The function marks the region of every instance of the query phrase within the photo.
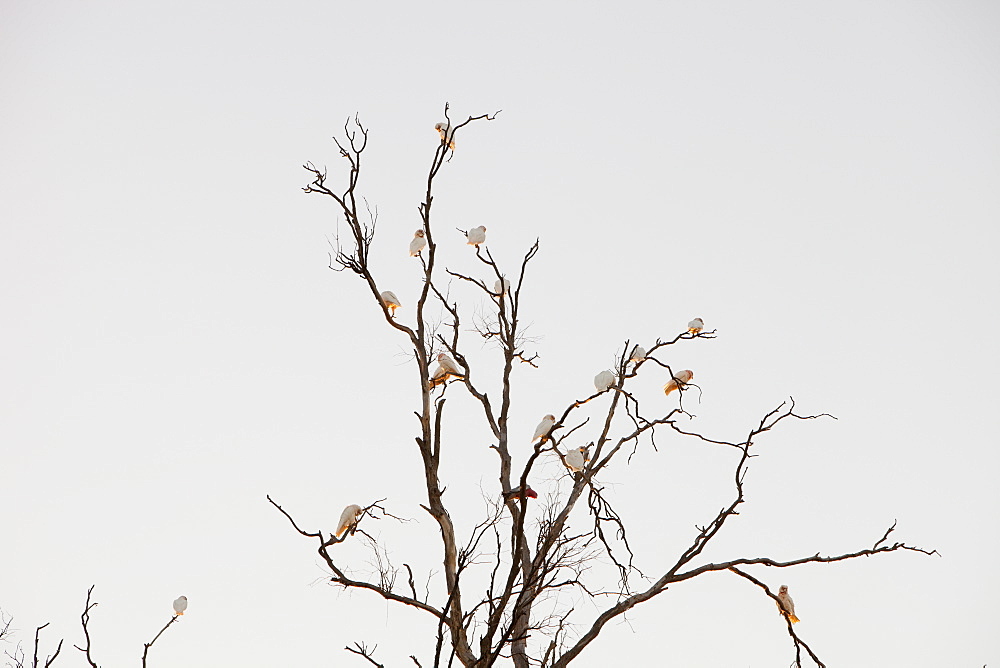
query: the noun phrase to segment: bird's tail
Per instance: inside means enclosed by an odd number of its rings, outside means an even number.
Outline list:
[[[793,623],[797,623],[800,621],[798,617],[797,616],[793,614],[789,614],[788,616],[789,620]]]

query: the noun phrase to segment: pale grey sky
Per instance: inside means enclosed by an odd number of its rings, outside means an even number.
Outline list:
[[[190,597],[189,613],[152,648],[151,666],[365,665],[340,649],[356,639],[379,644],[379,658],[394,668],[430,651],[431,633],[422,620],[365,595],[325,587],[316,552],[264,500],[269,492],[309,528],[331,528],[344,505],[387,497],[393,511],[416,522],[374,525],[399,559],[434,568],[436,530],[423,516],[413,440],[414,372],[357,278],[328,271],[326,238],[336,230],[335,210],[303,192],[305,160],[342,168],[330,138],[355,111],[371,131],[362,189],[381,217],[372,260],[384,286],[411,303],[420,287],[416,265],[405,256],[445,100],[459,118],[503,109],[496,121],[469,127],[437,182],[435,217],[445,265],[472,272],[476,265],[455,228],[486,224],[493,253],[511,266],[537,236],[542,246],[525,292],[542,368],[519,371],[515,417],[526,442],[539,418],[584,395],[626,338],[646,342],[673,335],[698,314],[720,338],[677,347],[669,361],[694,370],[703,390],[696,427],[735,440],[790,394],[806,413],[830,412],[840,419],[790,425],[765,437],[747,478],[748,501],[706,558],[839,553],[870,546],[895,519],[898,539],[940,550],[942,558],[900,553],[833,566],[754,572],[774,584],[789,583],[803,622],[797,629],[830,666],[1000,666],[997,483],[996,353],[1000,152],[1000,5],[988,2],[307,3],[6,1],[0,4],[0,407],[2,542],[0,603],[25,638],[47,621],[46,639],[67,638],[61,665],[81,665],[79,617],[87,587],[95,583],[94,652],[102,666],[135,664],[181,593]],[[745,581],[723,574],[671,589],[609,629],[577,665],[785,666],[792,650],[774,609]],[[663,447],[604,479],[631,523],[642,564],[654,569],[730,499],[730,455],[665,438]],[[454,457],[443,473],[454,496],[498,493],[493,457],[467,402],[454,398]],[[551,462],[535,489],[557,489],[560,467]],[[455,518],[466,528],[479,517],[472,506]]]

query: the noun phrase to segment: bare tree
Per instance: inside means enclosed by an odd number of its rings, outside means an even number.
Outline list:
[[[715,438],[683,428],[691,416],[684,408],[685,394],[698,389],[689,372],[672,368],[667,361],[672,346],[706,343],[717,335],[696,323],[677,334],[656,340],[647,351],[625,340],[612,372],[598,379],[597,392],[578,398],[566,398],[563,410],[542,423],[527,457],[514,456],[508,422],[515,395],[511,371],[519,364],[535,366],[539,357],[529,350],[521,306],[529,266],[540,250],[537,239],[511,267],[495,258],[477,230],[464,231],[481,266],[478,273],[462,273],[442,268],[432,218],[435,180],[454,154],[457,135],[473,124],[495,120],[499,112],[453,121],[445,104],[445,122],[437,126],[441,139],[433,156],[418,211],[424,247],[416,253],[424,275],[411,325],[395,317],[398,300],[372,273],[368,257],[376,236],[377,219],[358,190],[369,133],[356,116],[345,123],[343,140],[335,139],[347,173],[330,184],[327,171],[307,162],[310,181],[303,191],[328,197],[348,229],[332,243],[330,269],[357,274],[371,298],[374,312],[406,341],[414,358],[420,394],[415,441],[423,467],[421,482],[427,494],[421,508],[432,517],[443,569],[439,583],[418,593],[412,567],[404,562],[405,576],[389,562],[387,549],[359,527],[364,518],[388,515],[384,498],[364,508],[348,509],[337,531],[305,530],[270,495],[268,499],[300,534],[313,540],[335,586],[369,591],[387,600],[425,612],[436,634],[431,657],[410,656],[415,665],[484,668],[509,661],[517,668],[567,666],[587,649],[609,622],[662,593],[669,586],[712,572],[732,572],[760,588],[784,616],[798,667],[803,649],[815,666],[825,665],[793,628],[794,614],[769,585],[743,569],[757,564],[780,569],[808,563],[826,563],[902,550],[935,553],[888,539],[895,523],[870,547],[827,556],[819,552],[790,560],[748,555],[712,564],[700,556],[744,501],[745,475],[759,438],[783,422],[832,416],[798,414],[793,399],[783,401],[739,438]],[[630,462],[641,442],[656,448],[655,435],[664,430],[733,452],[732,492],[720,510],[699,527],[687,545],[661,572],[650,574],[639,570],[627,534],[628,518],[617,512],[600,481],[613,460]],[[448,391],[466,393],[481,409],[481,419],[491,434],[501,497],[485,500],[481,519],[462,540],[443,497],[445,484],[440,477],[445,410]],[[639,373],[663,376],[678,402],[665,415],[631,389]],[[528,482],[543,456],[556,456],[567,466],[566,485],[539,498]],[[374,576],[359,577],[336,555],[339,545],[357,534],[373,551]],[[494,343],[500,354],[495,366],[473,365],[466,353],[470,318],[475,338]],[[451,295],[452,286],[463,286],[489,304],[489,313],[471,317]],[[570,589],[593,601],[584,610],[560,603],[559,592]],[[345,649],[379,667],[374,647],[358,641]],[[529,504],[540,503],[538,518],[529,522]]]

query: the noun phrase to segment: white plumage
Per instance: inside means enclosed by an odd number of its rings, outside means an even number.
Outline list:
[[[635,345],[630,355],[630,361],[639,362],[645,360],[647,351],[641,346]]]
[[[467,233],[467,244],[478,247],[480,244],[484,244],[486,240],[486,226],[479,226],[469,230]]]
[[[532,438],[532,441],[548,438],[551,431],[555,423],[556,419],[554,415],[549,414],[543,417],[536,429]]]
[[[604,370],[595,376],[594,381],[595,386],[598,392],[603,392],[609,389],[615,382],[615,374],[609,370]]]
[[[363,511],[361,507],[355,504],[350,504],[342,511],[335,534],[339,538],[357,522]]]
[[[379,295],[383,303],[390,311],[394,317],[395,310],[401,306],[399,298],[391,291],[384,291]]]
[[[701,332],[704,327],[704,321],[699,317],[697,317],[688,322],[688,329],[689,333],[695,335]]]
[[[788,589],[787,585],[781,585],[779,589],[778,598],[781,602],[778,606],[780,615],[787,616],[790,622],[794,623],[798,623],[800,620],[795,614],[794,602],[788,593]]]
[[[421,229],[415,232],[409,246],[409,253],[411,257],[419,255],[422,250],[426,247],[427,243],[424,231]]]
[[[494,293],[501,296],[505,295],[509,291],[511,284],[509,280],[505,278],[496,280],[494,287]]]
[[[673,378],[664,385],[663,389],[665,395],[669,395],[673,391],[683,387],[686,383],[690,382],[693,377],[693,372],[690,370],[684,370],[676,373]]]
[[[447,142],[449,150],[455,151],[455,143],[453,135],[454,131],[450,126],[450,122],[446,121],[436,123],[434,127],[438,132],[442,142]]]
[[[441,352],[437,357],[438,365],[431,375],[430,380],[430,387],[432,388],[447,381],[450,376],[461,377],[464,375],[456,363],[447,353]]]
[[[188,600],[186,596],[181,596],[173,601],[173,609],[176,616],[183,615],[188,607]]]
[[[575,449],[568,451],[564,460],[565,465],[571,470],[575,472],[579,472],[583,470],[587,461],[589,461],[585,447],[580,447]]]

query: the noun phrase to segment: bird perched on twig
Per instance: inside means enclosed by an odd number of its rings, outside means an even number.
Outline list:
[[[177,616],[185,615],[184,614],[188,606],[188,600],[186,596],[181,596],[173,601],[173,609],[176,617]]]
[[[778,604],[779,614],[788,618],[791,623],[797,623],[801,620],[795,615],[794,602],[788,593],[788,589],[787,585],[781,585],[779,589],[778,598],[781,604]]]
[[[533,499],[537,498],[537,494],[530,486],[526,485],[523,489],[519,487],[513,489],[504,495],[505,500],[518,500],[524,497]]]
[[[356,524],[362,514],[363,509],[356,504],[349,504],[343,511],[340,517],[335,535],[339,538],[349,529]]]
[[[395,310],[402,306],[399,299],[392,291],[384,291],[379,295],[383,303],[390,311],[391,316],[394,316]]]
[[[639,362],[645,360],[647,351],[641,346],[637,344],[634,347],[630,355],[629,361],[635,362]]]
[[[571,471],[576,472],[582,471],[588,461],[589,462],[589,455],[585,446],[568,451],[564,459],[564,463]]]
[[[469,230],[466,234],[467,238],[467,244],[478,247],[480,244],[484,244],[486,240],[486,226],[479,226]]]
[[[540,439],[544,440],[548,438],[553,427],[556,421],[556,419],[554,415],[549,414],[544,416],[536,428],[532,440],[533,441]]]
[[[665,395],[669,395],[672,391],[679,389],[692,380],[693,376],[693,372],[689,370],[678,371],[664,386],[663,389]]]
[[[609,370],[604,370],[595,376],[594,381],[595,386],[598,392],[606,392],[615,382],[615,374]]]
[[[688,332],[693,335],[696,335],[702,331],[704,327],[704,321],[699,317],[697,317],[688,322]]]
[[[453,135],[454,131],[450,126],[450,122],[446,120],[447,121],[436,123],[434,127],[438,132],[443,143],[447,143],[449,149],[453,151],[455,150],[455,143]]]
[[[494,287],[494,293],[500,296],[504,295],[510,290],[511,284],[509,280],[505,278],[496,280]]]
[[[411,257],[419,255],[422,250],[426,247],[427,243],[425,236],[425,232],[421,229],[417,229],[409,246],[409,253]]]
[[[447,354],[447,353],[442,352],[437,355],[438,365],[431,375],[429,382],[431,390],[438,385],[446,382],[449,377],[456,377],[460,378],[464,375],[454,360]]]

